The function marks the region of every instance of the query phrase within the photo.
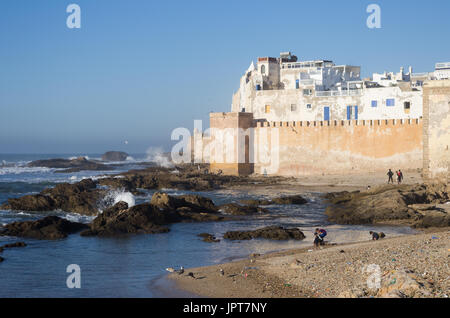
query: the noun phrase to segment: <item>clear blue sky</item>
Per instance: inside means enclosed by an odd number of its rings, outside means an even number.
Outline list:
[[[301,59],[326,58],[341,64],[362,65],[363,76],[386,70],[399,70],[400,66],[412,65],[415,72],[432,71],[435,62],[450,61],[450,0],[416,1],[365,1],[361,0],[329,1],[292,1],[284,2],[239,0],[215,1],[185,0],[181,1],[119,0],[0,0],[0,153],[68,153],[73,152],[98,153],[113,149],[132,153],[143,152],[150,146],[171,147],[170,134],[175,127],[192,128],[194,119],[202,119],[207,122],[209,111],[229,111],[233,92],[238,88],[240,76],[257,56],[277,56],[282,51],[292,51]],[[372,3],[380,4],[382,12],[382,29],[373,30],[366,28],[366,6]],[[77,3],[82,9],[82,29],[68,29],[66,25],[66,7],[71,3]]]

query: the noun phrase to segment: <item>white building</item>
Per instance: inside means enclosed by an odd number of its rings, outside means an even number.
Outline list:
[[[422,89],[420,82],[413,78],[412,68],[405,74],[403,68],[397,73],[374,74],[372,79],[365,81],[360,80],[360,66],[337,65],[328,60],[300,61],[289,52],[279,54],[280,58],[266,57],[259,57],[256,65],[252,63],[247,71],[241,79],[239,90],[233,95],[232,112],[253,112],[255,120],[264,121],[301,121],[346,120],[407,119],[415,119],[422,117]]]
[[[437,63],[435,67],[435,70],[433,74],[433,79],[437,80],[441,80],[450,79],[450,62],[447,62],[443,63]]]

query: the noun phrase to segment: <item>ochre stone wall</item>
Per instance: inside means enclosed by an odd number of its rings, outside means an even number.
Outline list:
[[[422,122],[418,120],[375,120],[373,121],[343,121],[321,122],[294,122],[258,123],[255,132],[255,172],[289,176],[295,176],[321,174],[338,174],[383,171],[402,169],[403,171],[422,168]],[[271,151],[278,138],[279,142],[279,151]],[[269,153],[270,163],[264,156],[263,148],[270,148],[265,154]]]
[[[450,179],[450,87],[450,80],[443,80],[441,81],[429,81],[424,83],[423,99],[424,115],[424,127],[423,132],[424,138],[423,169],[425,178],[431,180],[446,180]]]
[[[254,165],[250,158],[250,149],[253,145],[250,142],[250,138],[238,133],[239,129],[245,130],[253,128],[253,113],[210,113],[210,132],[211,136],[209,142],[209,147],[204,148],[204,157],[209,157],[211,173],[222,173],[228,175],[251,175],[254,171]],[[229,138],[225,143],[223,139],[224,134],[228,134]],[[230,162],[227,158],[235,158]],[[220,152],[217,148],[221,148]]]

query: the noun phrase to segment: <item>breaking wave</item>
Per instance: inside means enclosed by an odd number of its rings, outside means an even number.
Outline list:
[[[109,207],[113,206],[119,202],[123,201],[127,203],[129,208],[130,207],[134,206],[136,202],[133,194],[129,192],[122,189],[113,189],[115,190],[110,190],[101,201],[99,204],[99,210],[102,211]]]
[[[152,162],[161,167],[167,168],[171,168],[175,166],[174,165],[170,160],[170,158],[166,155],[164,153],[162,149],[163,148],[157,148],[151,147],[146,151],[147,159],[147,160]]]
[[[0,165],[0,175],[16,175],[26,173],[44,173],[52,171],[52,169],[44,167],[31,167],[21,166],[17,165],[19,166],[7,166],[1,167]]]

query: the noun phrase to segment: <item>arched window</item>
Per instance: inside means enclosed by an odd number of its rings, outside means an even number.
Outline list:
[[[265,65],[262,65],[261,68],[261,74],[265,74]]]

